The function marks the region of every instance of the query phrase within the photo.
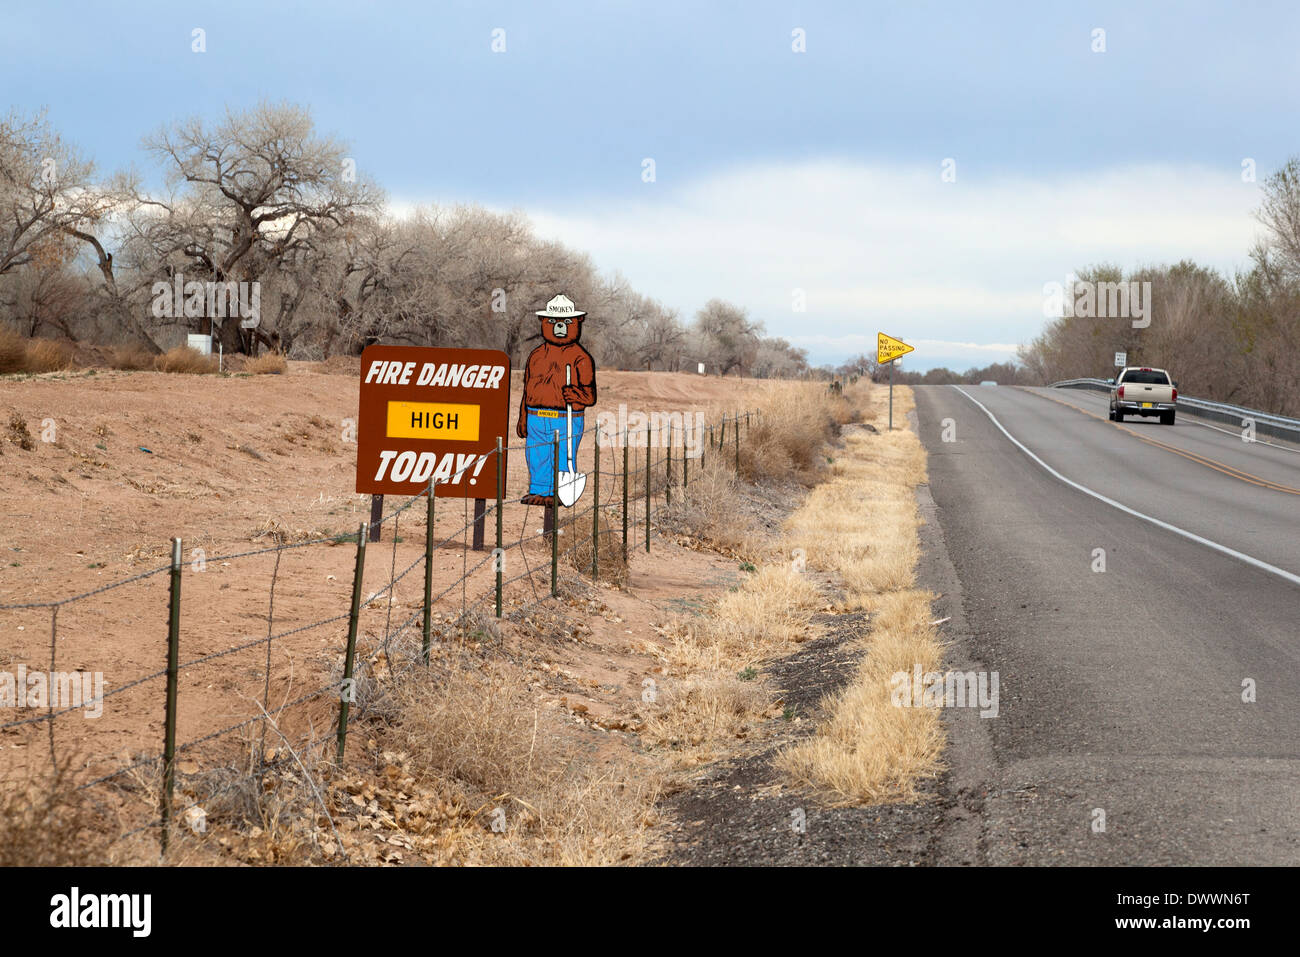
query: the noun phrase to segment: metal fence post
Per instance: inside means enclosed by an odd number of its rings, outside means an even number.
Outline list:
[[[340,689],[340,701],[339,726],[337,736],[337,757],[341,764],[345,749],[348,719],[351,701],[355,696],[353,677],[356,641],[363,583],[366,544],[369,531],[367,524],[363,522],[359,528],[349,620],[349,626],[344,666],[343,680]]]
[[[720,433],[718,445],[718,449],[721,451],[725,450],[726,428],[727,419],[725,413],[724,413],[721,420],[720,427]]]
[[[665,490],[666,504],[671,506],[671,489],[672,469],[671,465],[672,459],[671,455],[673,438],[673,429],[670,423],[668,441],[666,444],[666,485]]]
[[[558,467],[559,435],[558,431],[553,434],[553,473],[551,510],[552,520],[551,590],[552,597],[558,597],[558,541],[559,533],[558,510],[559,506],[558,483],[559,471]]]
[[[739,416],[737,413],[734,431],[735,455],[735,467],[737,479],[740,479],[740,443]]]
[[[652,473],[652,458],[651,431],[648,425],[646,432],[646,451],[645,484],[645,550],[648,554],[650,550],[651,491]]]
[[[504,452],[502,439],[498,436],[497,446],[496,553],[495,614],[498,619],[502,616],[503,582],[504,565],[503,532],[504,465]]]
[[[622,513],[622,536],[623,558],[626,563],[628,555],[628,526],[629,494],[629,448],[628,433],[625,427],[623,438]]]
[[[684,493],[688,486],[688,462],[689,456],[687,446],[687,435],[686,428],[684,425],[683,438],[682,463],[683,479],[682,485]]]
[[[179,637],[181,598],[181,567],[182,539],[178,537],[172,539],[172,551],[170,579],[168,645],[165,723],[163,761],[163,789],[160,812],[161,824],[161,852],[165,855],[168,845],[175,776],[175,748],[177,709],[179,657]]]
[[[431,640],[432,563],[435,538],[435,500],[436,482],[431,480],[428,489],[426,539],[425,548],[424,601],[422,637],[422,659],[425,665],[429,663]]]
[[[599,426],[595,429],[594,436],[593,500],[592,513],[593,530],[592,537],[593,552],[592,561],[592,573],[593,585],[598,579],[599,525],[600,454],[600,430]]]

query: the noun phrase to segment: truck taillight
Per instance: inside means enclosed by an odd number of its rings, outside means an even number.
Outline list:
[[[1177,388],[1172,388],[1172,400],[1176,402],[1178,394]]]
[[[1118,394],[1117,392],[1119,398],[1124,398],[1124,393],[1125,387],[1121,384],[1118,389]]]

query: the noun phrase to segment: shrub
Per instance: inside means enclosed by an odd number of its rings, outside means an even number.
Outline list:
[[[28,341],[26,350],[25,371],[35,373],[65,370],[73,365],[74,350],[70,343],[60,340],[35,339]]]
[[[153,359],[156,371],[171,373],[200,374],[216,372],[216,359],[211,356],[206,356],[186,346],[179,346]]]
[[[133,371],[148,370],[155,368],[155,357],[139,345],[124,347],[115,347],[110,350],[108,358],[108,365],[113,369]]]
[[[11,329],[0,328],[0,374],[52,372],[68,368],[73,364],[74,351],[71,344],[63,340],[27,339]]]
[[[0,327],[0,374],[9,374],[24,371],[26,354],[26,340],[10,329]]]
[[[287,362],[284,356],[278,353],[266,353],[258,357],[245,360],[242,367],[241,371],[253,374],[272,374],[277,375],[284,374],[288,371]]]

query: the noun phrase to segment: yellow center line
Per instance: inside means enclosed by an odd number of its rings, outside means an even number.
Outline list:
[[[1120,423],[1114,422],[1088,410],[1073,405],[1053,396],[1040,393],[1032,393],[1041,397],[1057,403],[1065,407],[1103,422],[1129,434],[1148,444],[1165,450],[1229,476],[1250,484],[1288,494],[1300,495],[1300,489],[1273,482],[1222,462],[1187,451],[1141,434]]]

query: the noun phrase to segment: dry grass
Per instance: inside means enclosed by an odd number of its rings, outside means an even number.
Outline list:
[[[697,665],[722,665],[743,669],[788,652],[811,636],[812,613],[824,606],[825,601],[816,585],[805,575],[785,564],[766,566],[748,575],[739,587],[723,595],[712,608],[708,617],[695,627],[690,656],[682,659],[683,663]]]
[[[217,358],[210,356],[206,356],[186,346],[178,346],[154,358],[154,368],[158,371],[167,373],[206,374],[217,372]]]
[[[114,347],[108,353],[107,361],[110,368],[118,370],[133,371],[150,370],[154,368],[155,356],[143,348],[138,346]]]
[[[24,371],[27,340],[9,328],[0,326],[0,374],[11,374]]]
[[[353,355],[335,355],[315,364],[315,370],[323,374],[332,374],[359,377],[360,373],[360,357]]]
[[[758,544],[758,536],[753,526],[753,519],[742,510],[739,496],[740,492],[733,468],[721,455],[713,454],[690,462],[687,488],[674,491],[674,498],[663,519],[666,526],[706,541],[725,551],[753,555],[752,546]]]
[[[61,371],[72,367],[74,363],[74,349],[71,343],[59,340],[35,339],[28,342],[26,361],[26,371],[34,373]]]
[[[664,692],[649,712],[642,738],[650,744],[673,748],[681,765],[710,759],[726,741],[747,735],[755,721],[771,716],[777,694],[758,674],[759,664],[789,654],[814,634],[812,617],[826,603],[816,583],[789,562],[763,565],[715,602],[704,616],[671,623],[664,631],[669,643],[655,650],[667,665]],[[843,396],[830,395],[819,383],[771,383],[756,397],[758,412],[740,438],[740,481],[736,476],[733,425],[722,448],[706,450],[702,466],[694,461],[691,481],[669,510],[671,524],[732,553],[757,556],[769,550],[769,544],[742,506],[743,480],[770,485],[811,484],[826,469],[828,443],[837,435],[843,422],[855,419],[868,388]]]
[[[78,792],[70,770],[73,758],[62,759],[53,771],[47,770],[28,777],[10,779],[0,782],[0,868],[14,867],[91,865],[107,863],[108,845],[106,821],[84,793]]]
[[[252,374],[270,374],[277,375],[286,374],[288,370],[287,361],[284,356],[278,353],[265,353],[257,357],[245,360],[240,371]]]
[[[653,747],[667,748],[675,752],[676,764],[690,766],[710,760],[725,742],[748,736],[756,722],[767,716],[773,707],[775,692],[761,677],[739,676],[746,673],[708,672],[668,684],[647,707],[649,714],[641,734],[644,743]]]
[[[769,486],[814,485],[824,473],[829,458],[827,445],[837,437],[843,424],[857,419],[861,413],[858,407],[868,393],[865,385],[842,395],[830,394],[821,383],[775,382],[765,384],[748,404],[751,414],[748,424],[741,423],[739,446],[739,474],[736,465],[736,426],[728,421],[725,436],[716,427],[713,437],[720,447],[705,447],[702,459],[691,460],[688,486],[675,494],[667,516],[667,524],[729,552],[753,557],[761,554],[766,544],[754,521],[742,507],[743,482]],[[716,422],[724,412],[715,408],[709,419]],[[680,476],[680,464],[674,465],[674,476]]]
[[[613,511],[604,511],[601,520],[597,567],[599,579],[621,587],[626,583],[628,576],[628,566],[624,558],[619,520]],[[563,536],[561,544],[567,544],[566,560],[576,570],[586,575],[591,573],[593,554],[596,550],[593,540],[593,522],[594,512],[588,511],[566,523],[562,521]]]
[[[891,696],[891,677],[899,671],[911,675],[916,664],[926,673],[941,669],[942,646],[930,621],[930,593],[909,589],[882,596],[866,644],[866,653],[852,682],[822,704],[829,716],[820,723],[814,736],[783,751],[775,762],[798,782],[830,790],[843,801],[871,803],[915,800],[918,782],[939,772],[945,739],[938,709],[895,706]]]
[[[801,508],[787,520],[786,535],[791,548],[803,548],[810,566],[837,573],[847,590],[845,609],[870,608],[876,595],[913,585],[919,550],[914,487],[925,479],[925,454],[915,434],[904,430],[875,434],[856,429],[845,436],[845,447],[831,467],[830,480],[812,489]]]
[[[775,693],[757,674],[756,664],[787,654],[812,635],[811,615],[825,603],[817,587],[804,575],[785,564],[767,566],[749,575],[741,585],[721,596],[704,616],[674,622],[664,631],[669,643],[652,648],[665,662],[664,688],[648,711],[642,738],[647,744],[670,747],[678,752],[678,763],[693,764],[710,759],[725,741],[746,735],[753,722],[768,715],[775,701]]]
[[[806,486],[814,485],[822,476],[826,462],[826,445],[837,436],[841,424],[856,417],[851,395],[842,396],[832,395],[820,383],[779,383],[768,386],[758,399],[759,415],[751,418],[748,429],[742,426],[740,441],[740,473],[743,478],[755,482],[786,482],[792,479]],[[734,456],[734,435],[729,433],[726,454]]]
[[[440,844],[454,850],[452,862],[502,864],[606,864],[635,859],[643,852],[659,789],[654,776],[614,762],[597,767],[582,757],[582,746],[568,739],[556,711],[542,708],[524,672],[503,662],[478,662],[469,659],[447,666],[435,683],[422,674],[405,680],[397,691],[401,718],[391,737],[411,757],[411,767],[426,786],[445,792],[451,804],[463,810],[445,828]],[[490,822],[497,807],[502,809],[505,829],[493,832]]]
[[[937,711],[892,705],[890,676],[919,664],[925,672],[939,669],[943,650],[930,621],[930,595],[914,590],[919,547],[915,486],[925,480],[925,454],[915,433],[899,428],[877,434],[858,429],[845,434],[846,447],[833,464],[829,481],[813,489],[804,503],[786,522],[789,545],[804,549],[809,566],[835,573],[844,585],[843,608],[873,611],[870,633],[864,639],[865,658],[850,686],[822,703],[828,716],[819,726],[815,736],[784,751],[776,762],[798,782],[829,789],[845,801],[873,802],[914,799],[918,780],[938,772],[945,735]],[[911,406],[910,389],[895,389],[895,421],[897,426]],[[875,390],[869,416],[880,424],[886,390]]]
[[[28,339],[7,328],[0,328],[0,374],[27,373],[41,373],[65,370],[73,366],[74,352],[72,344],[62,340]]]

